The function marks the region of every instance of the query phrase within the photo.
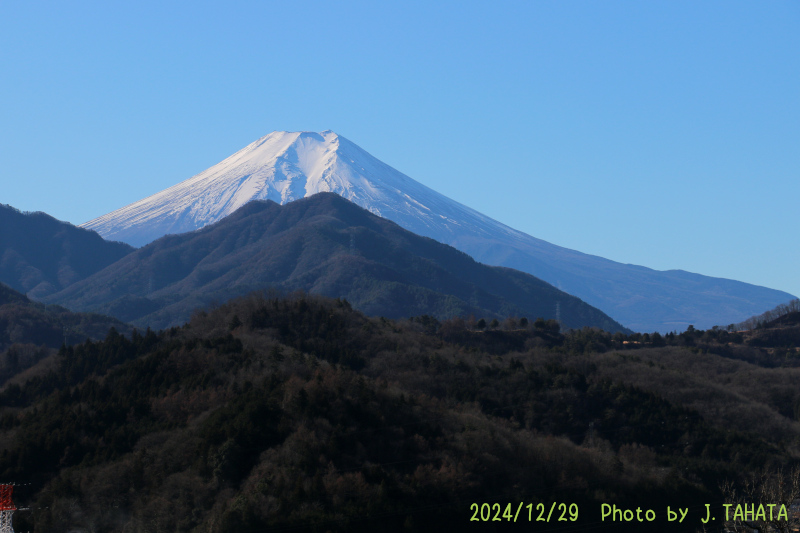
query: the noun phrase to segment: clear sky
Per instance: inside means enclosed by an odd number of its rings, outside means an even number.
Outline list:
[[[508,225],[558,245],[659,270],[680,269],[749,282],[800,294],[800,1],[622,1],[381,2],[309,2],[0,2],[0,202],[79,224],[185,180],[273,130],[333,130],[409,176]]]

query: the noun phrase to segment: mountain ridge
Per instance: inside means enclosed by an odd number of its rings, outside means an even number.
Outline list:
[[[106,237],[141,245],[165,234],[187,232],[219,220],[251,199],[269,199],[282,204],[319,192],[334,192],[380,216],[392,220],[410,231],[456,247],[483,263],[514,268],[536,276],[603,310],[616,320],[638,331],[660,331],[683,330],[691,324],[703,328],[723,323],[735,323],[794,298],[788,293],[735,281],[676,271],[659,271],[636,265],[628,265],[558,246],[520,232],[448,198],[390,167],[342,136],[329,132],[274,132],[255,141],[218,164],[163,191],[83,224]]]
[[[0,281],[33,298],[41,298],[65,288],[76,281],[83,279],[109,265],[134,250],[131,246],[120,242],[110,242],[101,238],[96,232],[60,221],[43,212],[26,213],[7,205],[0,204]]]
[[[593,326],[616,331],[625,329],[598,310],[530,275],[505,268],[482,265],[463,252],[424,236],[419,236],[332,193],[321,193],[282,206],[272,201],[252,201],[219,222],[191,233],[164,236],[98,273],[47,299],[75,309],[102,311],[140,326],[165,327],[186,320],[194,308],[205,306],[216,299],[220,301],[255,290],[273,288],[284,291],[303,290],[334,297],[344,297],[364,313],[395,318],[426,314],[444,318],[470,315],[503,318],[509,315],[552,318],[559,300],[565,327]]]

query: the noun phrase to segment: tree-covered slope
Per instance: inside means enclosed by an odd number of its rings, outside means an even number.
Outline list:
[[[216,224],[188,234],[167,236],[142,248],[100,272],[46,299],[74,309],[100,311],[143,326],[162,327],[181,323],[189,317],[193,309],[254,290],[270,287],[286,291],[303,290],[333,297],[343,297],[366,314],[399,317],[425,314],[442,318],[456,316],[500,317],[517,316],[555,318],[557,314],[566,327],[593,326],[616,332],[625,329],[598,310],[532,276],[506,268],[481,265],[459,250],[407,231],[332,193],[323,193],[281,206],[273,202],[252,202]]]
[[[345,302],[298,295],[287,298],[250,296],[195,315],[184,327],[123,337],[112,330],[103,342],[84,342],[61,350],[52,371],[6,388],[0,395],[0,478],[31,483],[14,494],[33,511],[16,513],[16,529],[38,532],[159,530],[192,532],[297,531],[515,531],[531,525],[524,510],[521,524],[503,518],[488,530],[471,521],[473,503],[531,505],[536,531],[687,531],[687,524],[669,524],[663,515],[666,505],[691,508],[691,530],[699,525],[704,501],[721,506],[720,482],[738,479],[765,467],[792,462],[798,431],[795,413],[782,413],[782,399],[747,398],[752,382],[790,380],[794,369],[768,369],[713,353],[728,348],[752,350],[724,332],[695,332],[661,338],[613,335],[590,329],[562,334],[553,320],[476,330],[460,320],[437,321],[429,316],[400,321],[364,317]],[[602,522],[599,504],[658,509],[656,524]],[[579,508],[575,521],[536,522],[537,508],[567,502]],[[686,371],[693,373],[686,405],[655,379]],[[715,382],[730,363],[741,377],[726,387],[738,403],[700,392]],[[735,416],[755,407],[764,410],[758,426]]]
[[[64,343],[76,343],[90,338],[95,340],[105,338],[110,328],[114,327],[124,333],[129,333],[131,328],[117,319],[92,313],[74,313],[55,305],[46,306],[43,304],[30,301],[27,297],[0,283],[0,386],[13,376],[22,372],[52,354]]]

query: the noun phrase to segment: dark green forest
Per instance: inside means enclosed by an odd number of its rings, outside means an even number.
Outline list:
[[[563,332],[557,321],[516,317],[502,321],[477,318],[441,320],[426,316],[397,320],[364,316],[347,302],[299,293],[281,296],[259,292],[195,314],[186,325],[157,332],[146,330],[124,335],[112,328],[104,340],[65,345],[1,388],[0,401],[0,480],[31,484],[15,490],[16,503],[32,509],[14,514],[17,531],[58,532],[436,531],[699,531],[706,502],[721,508],[724,482],[745,483],[751,474],[789,469],[797,461],[800,432],[800,326],[790,320],[747,331],[721,328],[664,335],[611,333],[589,328]],[[659,515],[655,524],[601,522],[601,503],[654,509]],[[578,520],[536,522],[539,510],[574,503]],[[683,524],[666,523],[666,506],[688,508],[690,516]],[[504,511],[510,503],[511,516],[481,521],[480,504]],[[522,506],[520,522],[509,519]]]

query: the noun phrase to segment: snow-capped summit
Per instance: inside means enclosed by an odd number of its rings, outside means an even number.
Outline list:
[[[684,330],[690,323],[702,328],[738,322],[792,299],[788,293],[742,283],[675,270],[662,272],[634,265],[626,265],[556,246],[513,229],[440,194],[376,159],[352,142],[331,131],[320,132],[274,132],[254,142],[214,166],[170,188],[81,225],[99,232],[104,238],[142,246],[166,234],[189,232],[220,220],[253,199],[269,199],[282,204],[324,191],[335,193],[411,231],[451,245],[488,264],[515,268],[532,274],[592,304],[626,326],[639,331],[659,331]]]
[[[191,231],[222,219],[252,199],[269,199],[282,204],[320,192],[334,192],[382,217],[391,219],[412,231],[441,240],[453,237],[453,230],[467,219],[487,231],[516,232],[426,187],[375,158],[347,139],[329,130],[321,132],[274,132],[257,140],[216,165],[168,189],[83,224],[83,227],[97,231],[106,239],[123,241],[136,246],[142,246],[166,234]]]

